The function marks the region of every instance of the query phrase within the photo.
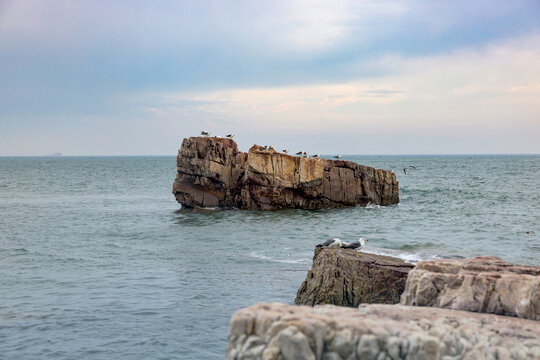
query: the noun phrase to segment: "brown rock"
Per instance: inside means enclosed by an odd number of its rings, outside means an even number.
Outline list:
[[[462,359],[469,360],[506,359],[523,360],[540,358],[540,322],[490,314],[481,314],[445,309],[378,304],[362,305],[357,309],[326,305],[313,307],[278,304],[257,304],[238,311],[232,316],[226,349],[226,360],[256,359],[396,359]]]
[[[191,137],[184,140],[177,156],[177,174],[173,186],[173,193],[178,201],[187,208],[202,207],[233,207],[245,209],[273,210],[287,208],[315,209],[373,204],[382,205],[399,203],[398,184],[394,172],[363,166],[352,162],[296,157],[284,154],[255,145],[246,153],[240,152],[232,139],[203,137]]]
[[[398,303],[405,286],[407,275],[414,265],[406,263],[400,259],[384,256],[364,253],[349,249],[324,249],[316,248],[312,267],[298,291],[294,302],[299,305],[311,305],[328,304],[355,307],[362,303],[380,303],[393,304]]]
[[[409,274],[405,291],[402,296],[401,304],[407,305],[428,306],[512,316],[536,320],[540,320],[540,267],[517,265],[505,262],[496,257],[477,257],[473,259],[459,260],[436,260],[420,262]]]
[[[236,143],[232,139],[220,138],[193,137],[184,140],[177,156],[177,175],[173,187],[173,192],[178,202],[182,203],[186,207],[231,207],[236,205],[238,195],[233,191],[237,188],[243,173],[243,167],[246,155],[238,150]]]

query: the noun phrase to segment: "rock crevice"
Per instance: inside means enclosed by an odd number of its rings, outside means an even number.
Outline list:
[[[347,161],[296,157],[270,150],[264,150],[261,146],[253,145],[247,153],[240,152],[232,139],[203,137],[191,137],[184,140],[177,156],[177,174],[173,186],[173,192],[178,202],[187,208],[201,207],[240,208],[244,209],[273,210],[288,208],[310,209],[329,208],[372,204],[381,205],[390,205],[399,203],[398,183],[393,172],[360,165]]]

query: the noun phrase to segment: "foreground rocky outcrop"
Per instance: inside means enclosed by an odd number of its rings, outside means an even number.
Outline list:
[[[238,208],[245,209],[271,210],[287,208],[314,209],[373,204],[382,205],[395,204],[399,202],[398,183],[393,172],[360,165],[347,161],[296,157],[263,148],[255,145],[246,153],[240,152],[235,142],[231,139],[211,137],[191,137],[184,140],[177,156],[177,174],[173,186],[173,192],[178,202],[187,208],[202,207]]]
[[[415,269],[409,272],[406,288],[402,296],[401,304],[406,305],[428,306],[521,317],[529,319],[540,320],[540,267],[517,265],[505,262],[495,257],[477,257],[473,259],[459,260],[437,260],[420,262]]]
[[[400,259],[390,257],[364,253],[349,249],[324,249],[316,248],[312,266],[296,295],[295,303],[299,305],[311,305],[328,304],[355,307],[362,303],[379,303],[394,304],[399,302],[405,287],[407,275],[414,265],[406,263]]]
[[[488,314],[480,314],[454,310],[396,305],[361,305],[359,309],[339,307],[328,305],[312,307],[277,304],[258,304],[238,311],[232,316],[225,357],[230,360],[253,359],[280,359],[284,360],[303,359],[309,360],[328,359],[463,359],[467,360],[498,359],[540,359],[540,322]]]

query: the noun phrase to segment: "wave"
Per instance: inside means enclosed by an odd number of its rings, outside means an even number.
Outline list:
[[[272,258],[262,254],[260,254],[256,252],[253,252],[248,255],[251,257],[258,259],[274,262],[293,264],[295,264],[310,263],[312,259],[310,258],[290,259],[278,259]]]
[[[379,248],[367,246],[363,246],[360,251],[366,253],[378,255],[389,256],[401,259],[407,262],[411,263],[416,264],[420,261],[437,259],[441,258],[437,255],[435,255],[418,252],[410,252],[405,250],[399,249],[393,249]]]
[[[402,246],[397,249],[402,250],[409,250],[407,251],[426,249],[435,249],[439,248],[444,247],[444,245],[431,242],[426,242],[428,243],[423,243],[407,244]]]

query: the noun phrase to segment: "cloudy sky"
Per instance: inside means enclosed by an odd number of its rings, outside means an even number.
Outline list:
[[[175,155],[182,139],[206,130],[220,136],[234,131],[242,151],[254,143],[327,154],[540,153],[540,0],[414,1],[140,1],[0,0],[0,155],[41,155],[57,151],[69,155]]]

